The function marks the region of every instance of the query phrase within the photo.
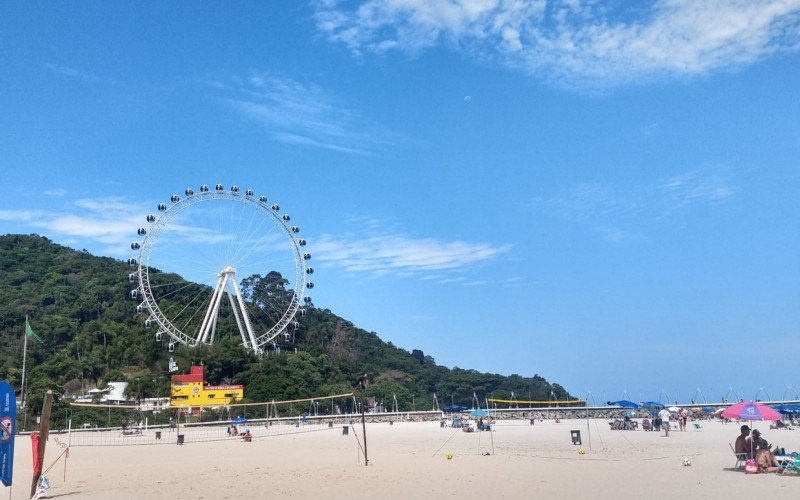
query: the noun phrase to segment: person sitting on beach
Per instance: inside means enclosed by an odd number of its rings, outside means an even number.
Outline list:
[[[748,459],[752,459],[752,454],[749,437],[750,433],[750,427],[746,425],[742,425],[740,429],[740,434],[737,438],[734,445],[734,449],[736,454],[740,454],[744,453]]]
[[[252,441],[252,437],[248,428],[243,435],[242,433],[242,436],[243,442],[250,442]]]
[[[751,445],[754,452],[754,457],[759,466],[761,472],[777,472],[779,468],[778,462],[771,450],[771,446],[765,439],[761,438],[761,433],[756,429],[752,430]]]
[[[786,424],[779,420],[773,425],[770,425],[770,429],[781,429],[786,427]]]

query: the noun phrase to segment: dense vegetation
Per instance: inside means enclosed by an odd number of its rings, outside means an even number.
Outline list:
[[[27,411],[35,415],[40,409],[45,389],[53,389],[56,399],[113,381],[129,381],[129,395],[138,398],[168,395],[168,358],[172,355],[184,371],[193,363],[204,362],[209,382],[244,383],[246,399],[253,401],[283,400],[349,392],[365,376],[365,395],[390,407],[395,395],[401,410],[430,409],[436,392],[443,407],[453,402],[469,405],[475,392],[482,402],[485,397],[507,398],[513,390],[520,399],[570,398],[563,388],[540,377],[505,376],[437,365],[433,358],[414,348],[411,352],[382,341],[374,332],[366,332],[328,310],[311,308],[306,316],[299,318],[297,349],[260,357],[245,351],[238,340],[229,336],[211,346],[180,348],[169,355],[165,344],[153,341],[153,331],[144,329],[141,319],[134,316],[135,303],[128,298],[130,284],[124,279],[129,270],[125,263],[60,246],[43,237],[19,235],[0,236],[0,377],[19,389],[22,375],[22,340],[26,314],[43,343],[28,340]],[[283,293],[279,281],[266,270],[266,277],[254,276],[242,281],[250,301],[266,300],[267,295]]]

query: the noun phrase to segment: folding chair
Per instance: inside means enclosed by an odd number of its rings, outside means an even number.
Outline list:
[[[737,453],[735,452],[735,448],[729,442],[729,445],[736,458],[736,462],[734,467],[735,471],[743,467],[745,462],[747,459],[747,454],[745,453]]]
[[[784,475],[788,472],[792,472],[800,474],[800,459],[798,459],[797,453],[792,453],[791,455],[783,458],[783,460],[779,460],[780,467],[777,473]]]
[[[695,431],[702,431],[703,429],[702,424],[696,422],[692,424]]]

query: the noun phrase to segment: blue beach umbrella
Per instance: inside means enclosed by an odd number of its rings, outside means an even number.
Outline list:
[[[638,409],[639,405],[638,404],[631,401],[623,400],[619,400],[621,401],[607,402],[607,405],[614,406],[618,406],[623,408],[634,409]]]
[[[241,424],[247,422],[247,419],[243,417],[239,416],[236,417],[236,418],[231,421],[231,423],[236,425]]]
[[[474,417],[478,417],[490,415],[488,414],[490,413],[486,410],[478,408],[471,411],[470,411],[469,415]]]
[[[800,413],[800,405],[794,404],[784,404],[772,407],[777,411],[781,413],[791,414]]]

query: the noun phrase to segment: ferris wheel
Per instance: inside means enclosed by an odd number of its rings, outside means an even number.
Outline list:
[[[131,298],[140,302],[135,309],[147,328],[156,328],[155,341],[168,338],[170,353],[179,344],[190,346],[213,343],[223,335],[239,335],[245,347],[259,353],[291,334],[300,326],[295,317],[304,315],[313,300],[304,293],[315,285],[307,279],[315,271],[308,265],[311,255],[305,251],[306,240],[299,237],[300,229],[291,223],[291,215],[282,212],[278,204],[268,204],[267,196],[256,196],[251,188],[241,192],[236,184],[229,188],[217,183],[213,190],[203,184],[197,192],[190,188],[185,190],[185,197],[173,194],[169,203],[158,203],[158,212],[146,215],[147,226],[138,228],[139,239],[131,244],[131,249],[138,252],[138,257],[131,257],[127,262],[135,270],[128,275],[128,280],[137,285],[130,292]]]

